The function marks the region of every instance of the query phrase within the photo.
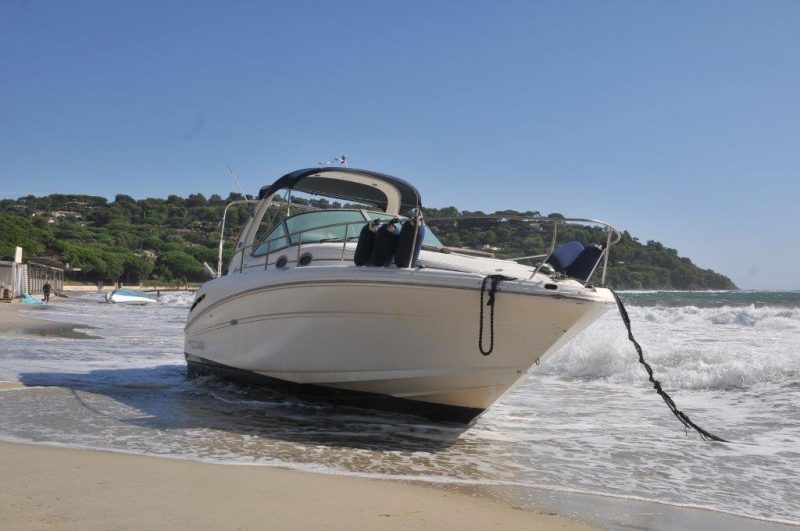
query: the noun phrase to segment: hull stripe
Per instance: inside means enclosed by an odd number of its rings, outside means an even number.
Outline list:
[[[361,285],[375,285],[387,287],[405,288],[409,287],[465,290],[479,292],[481,286],[476,282],[476,287],[464,286],[453,286],[437,284],[409,282],[405,281],[391,282],[375,280],[354,280],[348,279],[346,280],[299,281],[254,288],[235,293],[222,298],[204,308],[197,315],[191,315],[187,322],[185,329],[207,312],[220,305],[239,298],[257,293],[289,288],[297,286],[354,284]],[[545,297],[553,299],[568,300],[578,304],[593,303],[602,303],[590,298],[584,298],[577,296],[567,296],[554,292],[537,293],[504,289],[502,285],[498,289],[498,293],[528,297]]]

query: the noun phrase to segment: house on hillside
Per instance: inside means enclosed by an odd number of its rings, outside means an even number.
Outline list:
[[[50,215],[55,219],[63,218],[68,219],[79,219],[83,217],[80,213],[72,211],[52,211]]]

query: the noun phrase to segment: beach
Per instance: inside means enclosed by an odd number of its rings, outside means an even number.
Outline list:
[[[0,486],[0,526],[4,529],[259,529],[481,529],[548,529],[571,530],[593,529],[589,525],[561,517],[514,509],[499,503],[438,489],[399,482],[297,472],[277,468],[206,464],[189,461],[20,444],[0,443],[0,468],[4,472]]]
[[[0,441],[0,469],[4,478],[0,485],[0,528],[5,530],[28,529],[328,529],[416,529],[427,527],[442,529],[537,529],[578,530],[595,528],[571,518],[515,508],[510,505],[461,492],[398,481],[321,474],[263,466],[237,466],[100,451]],[[19,313],[32,307],[17,303],[0,305],[0,342],[10,334],[44,336],[50,333],[72,329],[73,325],[37,319]],[[24,384],[0,381],[0,392],[27,392]]]
[[[414,529],[429,525],[444,529],[503,528],[571,529],[594,525],[604,528],[772,530],[795,529],[800,518],[796,484],[797,398],[795,340],[800,320],[800,293],[684,293],[630,292],[623,295],[646,354],[682,409],[703,426],[733,442],[708,443],[684,431],[649,387],[617,315],[610,313],[533,372],[527,381],[468,428],[436,424],[414,417],[313,403],[212,378],[187,379],[182,330],[193,293],[162,292],[159,304],[145,306],[107,305],[99,293],[72,293],[41,308],[16,303],[0,305],[0,440],[0,529],[217,528]]]

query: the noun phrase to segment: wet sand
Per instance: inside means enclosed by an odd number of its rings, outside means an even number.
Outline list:
[[[419,529],[547,529],[572,530],[595,529],[590,525],[560,516],[516,509],[504,504],[469,495],[401,482],[299,472],[270,467],[220,465],[170,459],[13,443],[0,443],[0,469],[4,472],[0,486],[0,520],[5,530],[28,529],[283,529],[324,530]]]
[[[85,325],[65,323],[46,320],[50,306],[59,304],[63,300],[53,296],[49,305],[35,305],[25,304],[18,301],[0,304],[0,338],[4,335],[35,335],[47,337],[56,337],[68,339],[88,339],[94,336],[81,331],[93,328]],[[28,315],[22,315],[21,310],[37,316],[41,315],[41,319]]]

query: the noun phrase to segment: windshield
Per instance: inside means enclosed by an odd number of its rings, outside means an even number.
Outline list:
[[[279,250],[288,246],[288,240],[286,237],[285,227],[283,222],[280,222],[275,228],[253,252],[252,255],[259,256]]]
[[[347,238],[357,238],[362,228],[362,224],[343,225],[350,222],[366,222],[364,215],[360,211],[338,210],[330,210],[326,211],[308,212],[291,217],[285,221],[290,236],[291,244],[299,243],[302,235],[302,243],[328,241],[341,241],[347,232]]]
[[[326,210],[301,213],[291,217],[279,223],[253,252],[253,256],[259,256],[279,250],[300,243],[316,243],[328,241],[342,241],[346,233],[348,240],[357,238],[366,219],[360,210]]]
[[[329,241],[342,241],[346,236],[348,240],[356,240],[364,224],[369,220],[377,219],[382,220],[392,220],[396,217],[382,212],[366,212],[359,210],[326,210],[300,213],[280,222],[269,234],[253,252],[253,256],[261,256],[300,243],[317,243]],[[442,248],[442,244],[427,226],[422,244]]]

